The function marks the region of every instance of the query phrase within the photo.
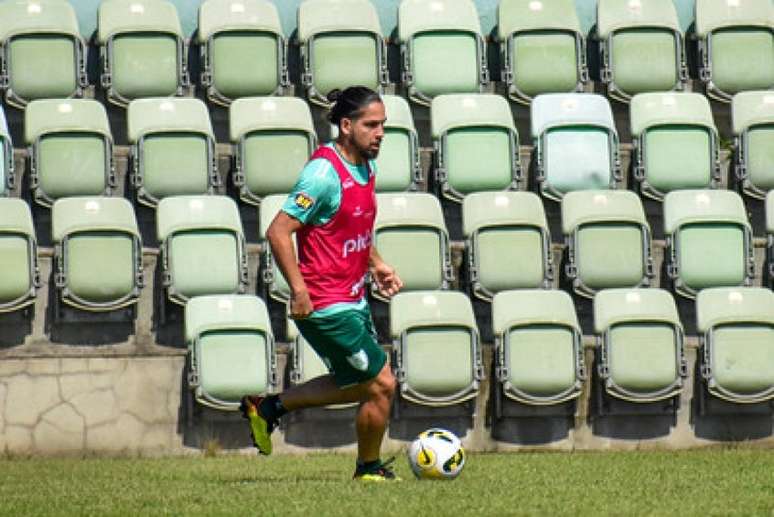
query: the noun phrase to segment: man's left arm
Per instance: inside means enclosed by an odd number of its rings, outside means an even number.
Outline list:
[[[386,264],[374,246],[372,245],[370,251],[369,264],[372,277],[380,293],[386,297],[391,297],[398,293],[403,286],[403,283],[394,268]]]

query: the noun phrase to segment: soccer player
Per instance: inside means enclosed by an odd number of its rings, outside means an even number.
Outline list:
[[[267,237],[274,257],[290,287],[290,315],[300,331],[331,372],[269,397],[245,396],[242,400],[242,413],[249,421],[253,440],[260,453],[267,455],[272,451],[271,434],[281,416],[296,409],[351,402],[360,402],[356,418],[358,456],[354,478],[365,481],[384,481],[397,479],[389,464],[380,460],[380,447],[388,420],[396,382],[376,337],[369,307],[365,298],[366,278],[369,273],[382,295],[392,296],[400,290],[402,283],[395,270],[384,262],[372,244],[376,205],[374,189],[376,159],[384,135],[385,107],[377,93],[365,87],[356,86],[340,91],[336,90],[328,97],[334,104],[328,116],[330,121],[338,126],[339,135],[335,142],[320,146],[302,171],[293,191],[267,230]],[[294,233],[297,239],[298,257],[295,252],[292,239]]]

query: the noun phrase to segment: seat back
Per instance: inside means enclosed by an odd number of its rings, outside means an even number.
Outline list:
[[[215,103],[227,105],[237,98],[281,93],[288,82],[287,73],[287,50],[277,8],[266,0],[207,0],[199,6],[197,39],[200,46],[203,65],[202,84],[207,90],[208,98]]]
[[[258,204],[264,196],[290,192],[316,145],[317,141],[309,107],[302,99],[287,97],[240,98],[232,104],[229,110],[230,139],[236,146],[236,169],[233,176],[234,184],[240,188],[240,198],[247,203]]]
[[[414,190],[422,179],[419,158],[419,139],[408,103],[401,97],[393,95],[382,95],[387,119],[384,129],[384,136],[376,163],[378,173],[376,177],[376,191],[382,192]]]
[[[290,297],[290,289],[288,284],[273,258],[270,246],[266,238],[267,230],[274,219],[281,209],[287,199],[287,195],[278,194],[266,196],[261,202],[259,209],[259,235],[262,240],[263,247],[262,274],[262,279],[268,295],[274,299],[282,303],[286,303]],[[295,234],[292,238],[295,245],[296,239]]]
[[[418,404],[437,406],[457,404],[476,396],[482,373],[481,352],[478,342],[478,332],[470,300],[463,293],[448,291],[402,292],[392,298],[390,305],[390,326],[396,352],[394,366],[402,397]]]
[[[39,283],[37,263],[37,242],[31,214],[29,207],[23,200],[16,198],[0,198],[0,264],[0,313],[15,311],[34,303],[36,290]]]
[[[432,134],[437,154],[436,181],[444,196],[460,202],[467,193],[488,190],[503,190],[517,187],[520,177],[519,154],[519,139],[507,101],[501,96],[489,94],[448,94],[434,98],[431,105]]]
[[[731,111],[733,130],[735,137],[735,173],[746,194],[762,200],[768,191],[774,189],[774,94],[766,91],[736,93],[732,101]]]
[[[466,196],[462,205],[463,232],[466,242],[469,278],[469,284],[473,294],[482,299],[491,300],[496,293],[511,289],[550,287],[553,275],[551,253],[551,243],[545,214],[542,203],[537,195],[530,192],[481,192]],[[514,267],[513,256],[519,256],[518,267]]]

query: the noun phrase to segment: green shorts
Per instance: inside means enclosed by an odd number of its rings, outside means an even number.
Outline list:
[[[337,386],[343,388],[369,381],[377,376],[386,362],[387,357],[378,342],[368,305],[361,309],[348,309],[328,315],[297,320],[295,322],[301,334],[320,357],[331,373]]]

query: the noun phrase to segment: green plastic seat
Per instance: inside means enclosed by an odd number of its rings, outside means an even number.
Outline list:
[[[86,73],[86,46],[80,33],[75,11],[66,0],[42,0],[26,1],[13,0],[0,3],[0,42],[2,46],[0,82],[4,85],[6,102],[21,109],[31,100],[45,98],[63,98],[82,95],[84,89],[88,84]]]
[[[440,204],[437,198],[427,193],[382,193],[377,195],[378,210],[374,228],[374,245],[378,250],[384,261],[395,268],[404,284],[403,291],[443,289],[447,288],[452,275],[449,240]],[[378,298],[382,298],[373,285],[372,294]]]
[[[376,160],[376,191],[381,192],[395,192],[417,190],[417,185],[422,179],[419,154],[419,139],[408,103],[401,97],[393,95],[382,95],[382,99],[385,106],[387,120],[384,127],[384,135],[379,154]]]
[[[138,98],[183,95],[183,89],[189,85],[187,66],[187,47],[174,4],[166,0],[105,0],[99,4],[98,15],[97,36],[102,66],[101,85],[106,90],[109,102],[125,107],[131,100]]]
[[[128,139],[131,146],[133,170],[131,178],[139,203],[155,208],[160,199],[168,196],[212,193],[220,181],[217,170],[217,159],[215,149],[215,138],[206,105],[200,99],[184,98],[154,98],[133,100],[127,108]]]
[[[768,279],[764,278],[764,285],[768,285],[771,286],[774,279],[774,194],[772,189],[766,196],[764,203],[765,209],[765,217],[767,238],[766,259],[766,264],[764,272],[768,274]]]
[[[537,148],[537,177],[542,195],[559,202],[563,195],[570,191],[615,188],[620,179],[620,164],[618,152],[618,139],[609,102],[600,95],[581,93],[564,94],[545,94],[535,97],[531,105],[531,133]]]
[[[732,125],[735,138],[735,174],[746,195],[759,199],[764,199],[769,191],[774,189],[774,92],[764,91],[750,91],[736,94],[733,98],[731,108]]]
[[[677,293],[692,299],[700,289],[711,287],[736,287],[750,284],[754,276],[754,262],[752,244],[752,232],[741,197],[734,192],[723,190],[682,190],[670,192],[664,199],[664,232],[667,243],[667,272]]]
[[[198,403],[221,410],[234,411],[238,410],[243,395],[272,393],[277,387],[277,371],[274,340],[267,308],[261,299],[251,295],[210,295],[193,297],[185,306],[185,332],[190,358],[190,369],[188,375],[189,387]]]
[[[742,288],[716,288],[701,290],[696,299],[697,328],[700,336],[700,349],[701,373],[709,393],[719,398],[736,403],[753,403],[771,400],[774,396],[774,292],[765,288],[746,287]]]
[[[209,101],[226,106],[237,98],[254,96],[280,94],[288,84],[287,45],[282,29],[277,8],[267,0],[205,0],[199,8],[197,40],[199,44],[202,65],[201,84],[206,90]]]
[[[495,339],[495,375],[505,397],[530,405],[547,405],[556,404],[576,398],[580,395],[585,374],[582,339],[582,334],[572,300],[565,291],[524,289],[503,291],[496,294],[492,302],[492,322]],[[500,405],[499,398],[495,403],[495,408]]]
[[[59,198],[78,196],[96,196],[109,195],[116,186],[112,152],[113,142],[107,115],[104,106],[97,101],[89,99],[49,100],[30,101],[25,112],[25,139],[30,157],[30,177],[34,199],[41,205],[50,206]]]
[[[259,208],[259,235],[261,240],[263,257],[261,266],[263,283],[266,289],[268,296],[282,303],[287,303],[290,298],[290,288],[282,273],[273,258],[270,246],[266,238],[266,234],[270,225],[286,201],[288,195],[277,194],[268,196],[263,199]],[[295,234],[292,238],[295,245],[296,239]]]
[[[432,135],[437,156],[435,173],[436,181],[445,197],[460,202],[470,192],[517,189],[521,180],[519,157],[519,139],[507,100],[499,95],[487,94],[449,94],[435,97],[431,104]]]
[[[588,71],[586,65],[586,45],[577,14],[574,0],[502,0],[498,7],[498,36],[503,67],[501,74],[508,90],[509,97],[516,102],[529,104],[534,96],[544,93],[563,93],[582,90],[588,79]]]
[[[536,194],[529,192],[482,192],[466,195],[462,207],[463,234],[466,241],[469,281],[472,294],[484,300],[491,300],[496,293],[512,289],[550,288],[553,276],[553,267],[551,255],[551,241],[545,214],[541,200]],[[513,256],[518,256],[518,264],[514,263]]]
[[[774,8],[769,0],[696,0],[695,6],[696,32],[698,39],[699,78],[705,83],[707,94],[714,99],[725,102],[730,102],[733,95],[738,92],[750,90],[764,90],[774,88]]]
[[[718,132],[714,124],[711,109],[705,96],[695,93],[644,93],[633,96],[630,105],[630,124],[632,137],[635,147],[633,172],[635,178],[640,184],[640,189],[644,196],[661,201],[665,193],[673,190],[715,188],[721,181]]]
[[[236,166],[232,176],[234,184],[239,188],[241,200],[251,204],[260,204],[262,197],[291,191],[300,173],[318,143],[309,107],[302,99],[291,97],[238,98],[229,109],[230,140],[236,147]]]
[[[68,305],[91,312],[110,311],[130,306],[137,303],[143,282],[142,246],[133,207],[127,199],[115,197],[70,197],[57,200],[52,207],[52,239],[55,249],[55,281],[60,299]]]
[[[344,88],[354,85],[362,85],[378,91],[387,81],[387,54],[378,15],[373,4],[367,0],[305,0],[298,8],[298,40],[301,47],[302,71],[302,83],[311,102],[326,107],[330,105],[326,97],[331,90]]]
[[[394,369],[399,385],[399,393],[402,398],[414,403],[430,406],[445,406],[459,404],[476,397],[483,374],[483,366],[477,326],[470,300],[463,293],[450,291],[418,291],[414,292],[402,292],[393,297],[390,303],[390,326],[394,349]]]
[[[600,41],[601,76],[611,97],[627,103],[634,94],[647,92],[674,90],[682,90],[687,79],[686,61],[683,40],[673,0],[599,0],[597,7],[597,34]]]
[[[213,294],[242,294],[247,286],[247,257],[242,226],[236,202],[225,196],[174,196],[163,199],[159,204],[157,211],[157,234],[160,244],[162,277],[167,296],[171,301],[183,305],[191,297]]]
[[[470,0],[401,0],[398,13],[398,33],[402,58],[402,80],[411,100],[428,106],[435,95],[454,93],[480,93],[488,81],[485,43],[479,22],[479,17],[474,2]]]
[[[565,269],[567,277],[572,281],[574,290],[580,295],[590,297],[600,290],[610,288],[648,286],[653,273],[650,240],[650,230],[640,198],[631,191],[600,191],[578,191],[569,193],[563,198],[561,206],[562,228],[568,250],[568,257]]]
[[[40,284],[37,254],[37,243],[30,208],[23,200],[16,198],[0,198],[0,265],[0,313],[10,312],[25,308],[35,302],[36,291]]]
[[[0,109],[0,198],[7,196],[16,188],[15,182],[13,150],[13,146],[5,115],[4,110]]]
[[[684,348],[683,331],[674,300],[669,291],[654,289],[607,289],[595,294],[593,306],[595,332],[597,336],[597,363],[598,373],[607,393],[615,397],[632,402],[652,402],[673,397],[680,393],[687,370]]]

